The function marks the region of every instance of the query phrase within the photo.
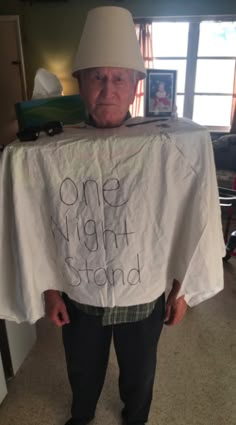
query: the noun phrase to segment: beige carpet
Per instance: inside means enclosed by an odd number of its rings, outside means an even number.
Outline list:
[[[152,407],[150,416],[149,425],[236,425],[236,259],[232,259],[225,267],[225,290],[212,299],[190,310],[181,324],[172,328],[165,328],[159,345],[159,360]],[[16,376],[9,384],[9,393],[0,407],[0,425],[62,425],[69,416],[70,402],[70,390],[67,382],[60,331],[45,320],[41,320],[38,324],[38,342]],[[121,404],[119,400],[117,385],[118,371],[114,354],[112,350],[106,381],[98,407],[94,425],[113,425],[120,424],[120,414]]]

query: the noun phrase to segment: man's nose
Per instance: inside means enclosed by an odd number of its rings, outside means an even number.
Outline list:
[[[115,88],[113,82],[110,80],[108,79],[103,82],[103,84],[102,93],[104,97],[108,98],[112,98],[114,94]]]

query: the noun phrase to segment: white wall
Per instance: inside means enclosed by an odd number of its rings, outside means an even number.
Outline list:
[[[35,326],[27,323],[16,324],[15,322],[5,321],[9,347],[12,365],[14,374],[16,373],[33,346],[36,340],[36,333]]]

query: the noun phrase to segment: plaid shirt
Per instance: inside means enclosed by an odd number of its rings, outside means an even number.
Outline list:
[[[104,307],[98,307],[77,303],[75,300],[71,300],[76,307],[85,313],[98,316],[103,316],[102,322],[103,326],[116,324],[120,323],[135,322],[142,320],[148,317],[152,312],[155,306],[157,299],[149,303],[131,306],[125,307],[116,307],[112,308]]]

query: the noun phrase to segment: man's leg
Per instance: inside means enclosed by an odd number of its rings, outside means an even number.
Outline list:
[[[94,418],[96,406],[103,386],[108,362],[112,331],[112,326],[102,327],[102,316],[94,316],[86,314],[77,309],[67,298],[66,303],[70,319],[70,324],[63,326],[63,340],[66,357],[68,375],[72,391],[73,398],[71,411],[72,419],[68,424],[75,425],[83,425],[88,423]]]
[[[147,422],[152,398],[153,385],[154,381],[156,365],[156,357],[157,345],[163,324],[165,309],[165,300],[163,295],[158,300],[154,310],[148,318],[138,322],[121,324],[115,325],[113,329],[114,343],[120,370],[119,384],[120,394],[121,398],[125,405],[122,414],[127,425],[142,425]]]

